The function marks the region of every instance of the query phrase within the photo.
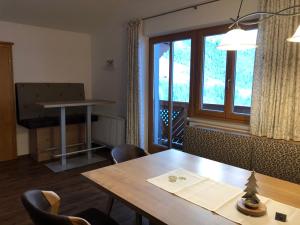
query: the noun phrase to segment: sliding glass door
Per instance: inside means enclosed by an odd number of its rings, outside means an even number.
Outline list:
[[[159,151],[164,149],[173,148],[181,149],[183,144],[183,134],[188,110],[190,95],[191,55],[191,46],[192,44],[191,37],[176,37],[176,39],[168,38],[164,40],[155,39],[150,41],[151,57],[150,96],[150,115],[149,138],[149,150],[153,152]]]

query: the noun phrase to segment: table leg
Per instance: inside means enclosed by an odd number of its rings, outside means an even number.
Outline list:
[[[87,137],[87,148],[90,149],[91,149],[92,145],[91,134],[91,118],[92,106],[87,106],[87,112],[86,117],[87,115],[86,121],[87,125],[86,127],[87,133],[86,131]],[[92,156],[92,152],[90,151],[88,151],[88,160],[91,160]]]
[[[60,123],[61,139],[61,165],[63,169],[66,169],[67,164],[66,159],[66,122],[65,107],[61,107]]]

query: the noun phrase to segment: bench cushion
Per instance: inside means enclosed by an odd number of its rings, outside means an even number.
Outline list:
[[[60,124],[60,117],[44,117],[42,118],[27,119],[21,120],[19,122],[20,125],[25,127],[29,129],[35,129],[39,128],[50,127],[59,126]],[[80,115],[70,115],[66,116],[66,124],[74,124],[85,123],[86,121],[86,115],[82,114],[78,114]],[[98,120],[98,116],[96,115],[92,115],[91,119],[92,121],[93,122]]]

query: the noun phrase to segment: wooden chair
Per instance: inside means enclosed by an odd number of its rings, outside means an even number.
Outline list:
[[[146,156],[149,154],[144,151],[144,150],[136,146],[127,144],[126,144],[119,146],[112,149],[111,154],[112,159],[114,162],[116,164],[131,160]],[[109,197],[108,208],[108,216],[111,212],[112,208],[114,199],[111,197]],[[138,214],[136,214],[136,224],[142,224],[142,216]]]
[[[22,202],[30,217],[35,225],[118,225],[118,223],[104,213],[103,213],[96,209],[89,209],[81,212],[74,216],[69,216],[59,215],[60,197],[55,193],[51,191],[31,190],[24,193],[21,198]]]

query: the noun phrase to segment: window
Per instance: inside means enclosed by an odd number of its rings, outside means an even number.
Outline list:
[[[220,118],[226,120],[245,121],[249,121],[249,117],[251,109],[252,88],[255,56],[255,49],[234,52],[232,51],[222,51],[217,49],[227,29],[226,27],[220,27],[217,29],[207,29],[199,32],[199,35],[197,39],[199,43],[199,50],[197,55],[198,65],[198,74],[196,74],[196,91],[195,98],[196,106],[194,110],[194,115],[199,116],[215,118]],[[248,34],[257,37],[257,29],[247,30]]]
[[[250,114],[251,103],[252,97],[252,89],[254,69],[255,57],[255,49],[252,49],[244,51],[239,51],[236,53],[235,68],[234,91],[234,95],[233,112],[236,113],[246,114]],[[257,30],[248,31],[249,35],[253,35],[257,36]]]
[[[150,98],[149,105],[149,150],[153,152],[173,147],[181,149],[183,141],[183,134],[186,118],[188,115],[196,117],[211,118],[244,122],[249,121],[251,105],[253,74],[255,55],[255,50],[250,50],[234,52],[229,52],[218,50],[217,48],[223,36],[228,30],[228,25],[198,30],[171,35],[156,37],[150,39],[150,65],[149,94]],[[257,36],[257,31],[256,27],[252,27],[247,32],[251,35]]]
[[[205,110],[220,111],[224,111],[225,101],[225,97],[226,69],[227,55],[226,51],[221,51],[217,49],[217,47],[222,39],[223,35],[213,35],[204,37],[203,59],[202,76],[202,86],[201,91],[202,91],[201,95],[202,109]]]

